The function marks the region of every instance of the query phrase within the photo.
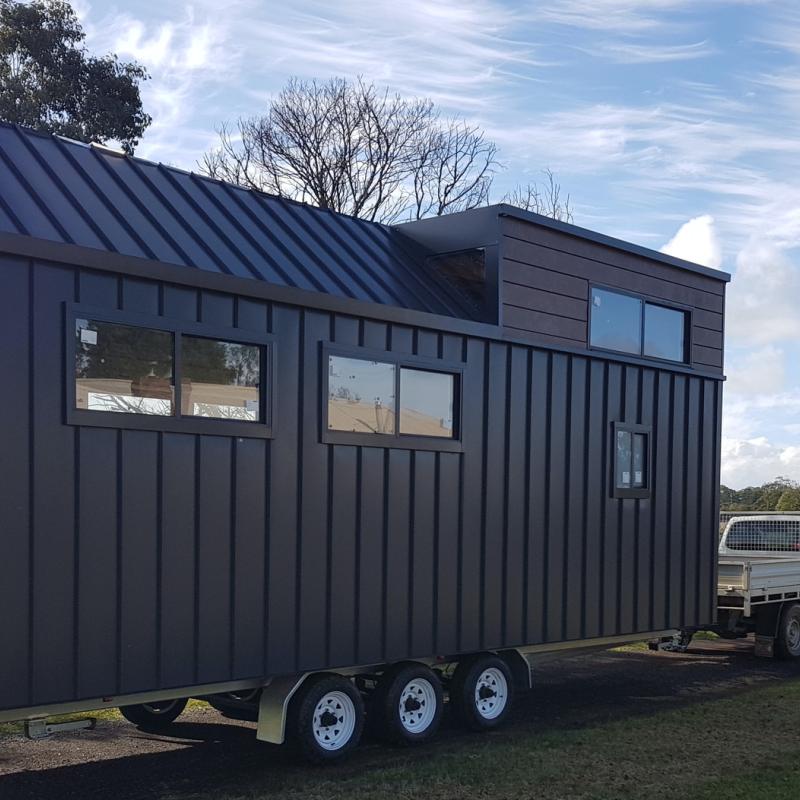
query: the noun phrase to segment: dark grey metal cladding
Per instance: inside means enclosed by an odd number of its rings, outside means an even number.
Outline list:
[[[467,319],[480,319],[480,313],[460,292],[425,266],[425,250],[389,227],[232,186],[175,169],[0,123],[0,230],[224,274],[377,303]]]
[[[713,615],[721,381],[587,354],[577,354],[287,305],[66,266],[4,257],[1,261],[0,364],[4,378],[0,491],[3,525],[0,579],[4,656],[0,661],[0,708],[6,708],[152,689],[490,648],[607,636],[711,622]],[[274,440],[64,425],[63,304],[74,302],[274,335],[277,359]],[[415,451],[321,443],[321,341],[463,363],[463,453]],[[652,425],[652,499],[611,498],[610,431],[613,420]]]
[[[588,339],[588,302],[590,286],[595,285],[636,293],[654,300],[677,304],[691,310],[691,363],[706,371],[722,372],[725,282],[728,278],[727,274],[698,267],[693,270],[654,258],[655,254],[628,252],[605,243],[574,235],[568,226],[556,228],[509,215],[502,216],[501,276],[502,325],[518,335],[529,335],[533,340],[557,346],[586,347]]]

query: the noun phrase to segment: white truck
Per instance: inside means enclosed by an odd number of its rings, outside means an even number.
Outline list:
[[[739,638],[755,632],[756,655],[768,657],[800,658],[800,514],[770,515],[733,517],[728,522],[719,545],[718,568],[718,621],[714,631],[724,638]]]

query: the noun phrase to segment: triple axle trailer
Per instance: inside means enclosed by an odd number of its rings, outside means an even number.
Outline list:
[[[515,693],[528,689],[533,655],[566,648],[600,647],[714,623],[725,274],[503,204],[392,227],[355,219],[75,142],[0,124],[0,526],[0,720],[24,719],[46,733],[48,715],[116,705],[135,723],[152,728],[173,719],[187,697],[207,697],[230,713],[257,713],[259,739],[292,742],[312,758],[337,758],[356,745],[365,718],[387,738],[424,742],[436,731],[445,698],[467,726],[491,728],[504,720]]]

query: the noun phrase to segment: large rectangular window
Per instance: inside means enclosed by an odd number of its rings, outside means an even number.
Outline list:
[[[591,294],[591,308],[589,342],[591,346],[614,351],[678,362],[686,362],[688,313],[680,309],[670,308],[635,296],[593,287]]]
[[[138,315],[118,313],[96,319],[76,312],[69,322],[72,339],[69,349],[74,379],[68,390],[68,423],[159,430],[184,430],[241,435],[269,436],[264,424],[271,424],[265,399],[267,384],[268,345],[263,342],[238,341],[204,335],[206,326],[153,318],[154,328],[141,324]],[[164,329],[154,327],[163,323]]]
[[[417,449],[461,449],[455,445],[458,438],[457,415],[460,373],[427,368],[421,364],[407,363],[405,359],[380,360],[328,353],[325,357],[327,379],[324,441]]]

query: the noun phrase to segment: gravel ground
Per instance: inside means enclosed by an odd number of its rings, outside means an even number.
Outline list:
[[[229,720],[205,705],[186,713],[163,735],[148,734],[123,721],[99,721],[96,730],[59,735],[35,743],[17,735],[0,736],[0,796],[1,800],[83,798],[112,798],[116,800],[180,799],[226,780],[226,776],[242,776],[264,770],[265,764],[280,772],[295,772],[304,768],[292,762],[282,748],[256,742],[252,723]],[[544,662],[536,668],[536,690],[517,702],[510,728],[548,730],[574,728],[693,704],[800,675],[797,664],[755,659],[749,642],[697,641],[687,654],[653,653],[636,648]],[[350,762],[355,769],[367,769],[387,756],[381,745],[365,743]],[[466,735],[447,724],[441,738],[449,745]]]

